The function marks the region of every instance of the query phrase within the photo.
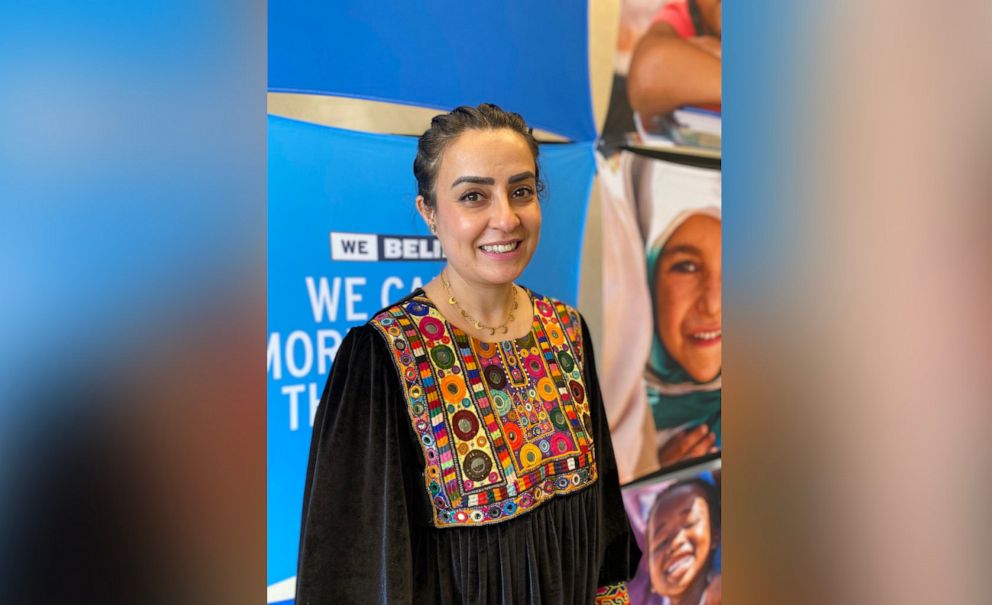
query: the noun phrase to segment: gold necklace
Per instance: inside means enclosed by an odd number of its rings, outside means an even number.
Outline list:
[[[454,296],[450,284],[447,279],[443,270],[440,276],[441,280],[449,295],[448,303],[459,311],[464,319],[478,330],[486,329],[490,331],[490,336],[495,335],[497,329],[502,329],[501,335],[508,333],[508,324],[514,320],[514,313],[518,307],[516,287],[511,284],[512,294],[512,305],[510,311],[506,320],[500,325],[493,327],[483,324],[470,315],[458,302]]]

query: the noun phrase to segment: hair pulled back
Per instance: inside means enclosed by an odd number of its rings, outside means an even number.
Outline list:
[[[493,104],[483,103],[476,107],[460,106],[448,113],[435,116],[432,120],[430,128],[419,138],[417,153],[413,166],[414,175],[417,181],[418,195],[422,196],[427,206],[433,208],[436,204],[435,185],[441,159],[446,147],[459,136],[469,130],[486,130],[509,129],[521,135],[529,146],[534,158],[538,194],[543,193],[544,185],[540,178],[538,163],[539,148],[531,130],[519,114],[506,111]]]

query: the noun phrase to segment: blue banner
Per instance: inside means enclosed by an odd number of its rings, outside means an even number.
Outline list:
[[[268,581],[271,603],[292,595],[292,580],[295,575],[303,490],[312,420],[337,348],[350,327],[366,322],[374,312],[432,279],[443,266],[442,252],[415,210],[416,185],[411,168],[416,150],[416,138],[361,133],[269,117],[268,298]],[[543,145],[540,160],[542,176],[548,183],[548,196],[543,202],[543,225],[537,253],[518,283],[575,305],[577,300],[580,257],[586,211],[594,172],[593,143]]]
[[[588,64],[588,9],[585,1],[561,0],[546,2],[507,0],[500,3],[440,1],[425,2],[342,0],[335,2],[312,0],[286,0],[269,4],[268,35],[269,91],[327,94],[397,102],[449,110],[458,105],[491,102],[524,115],[530,125],[579,141],[593,141],[597,135],[593,119]]]

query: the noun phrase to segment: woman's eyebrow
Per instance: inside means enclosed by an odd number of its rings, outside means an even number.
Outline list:
[[[526,171],[512,176],[508,178],[508,183],[511,184],[531,178],[535,177],[534,173],[530,171]]]
[[[702,256],[700,249],[690,244],[681,244],[669,247],[665,247],[662,251],[662,256],[667,256],[679,253],[690,254]]]
[[[469,183],[489,185],[495,185],[495,180],[489,177],[469,176],[460,176],[451,185],[452,188],[462,183]]]

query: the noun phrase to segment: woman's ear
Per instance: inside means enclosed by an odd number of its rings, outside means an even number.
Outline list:
[[[431,233],[436,234],[436,220],[435,209],[428,205],[424,197],[418,194],[416,201],[417,210],[425,221],[428,226]]]

